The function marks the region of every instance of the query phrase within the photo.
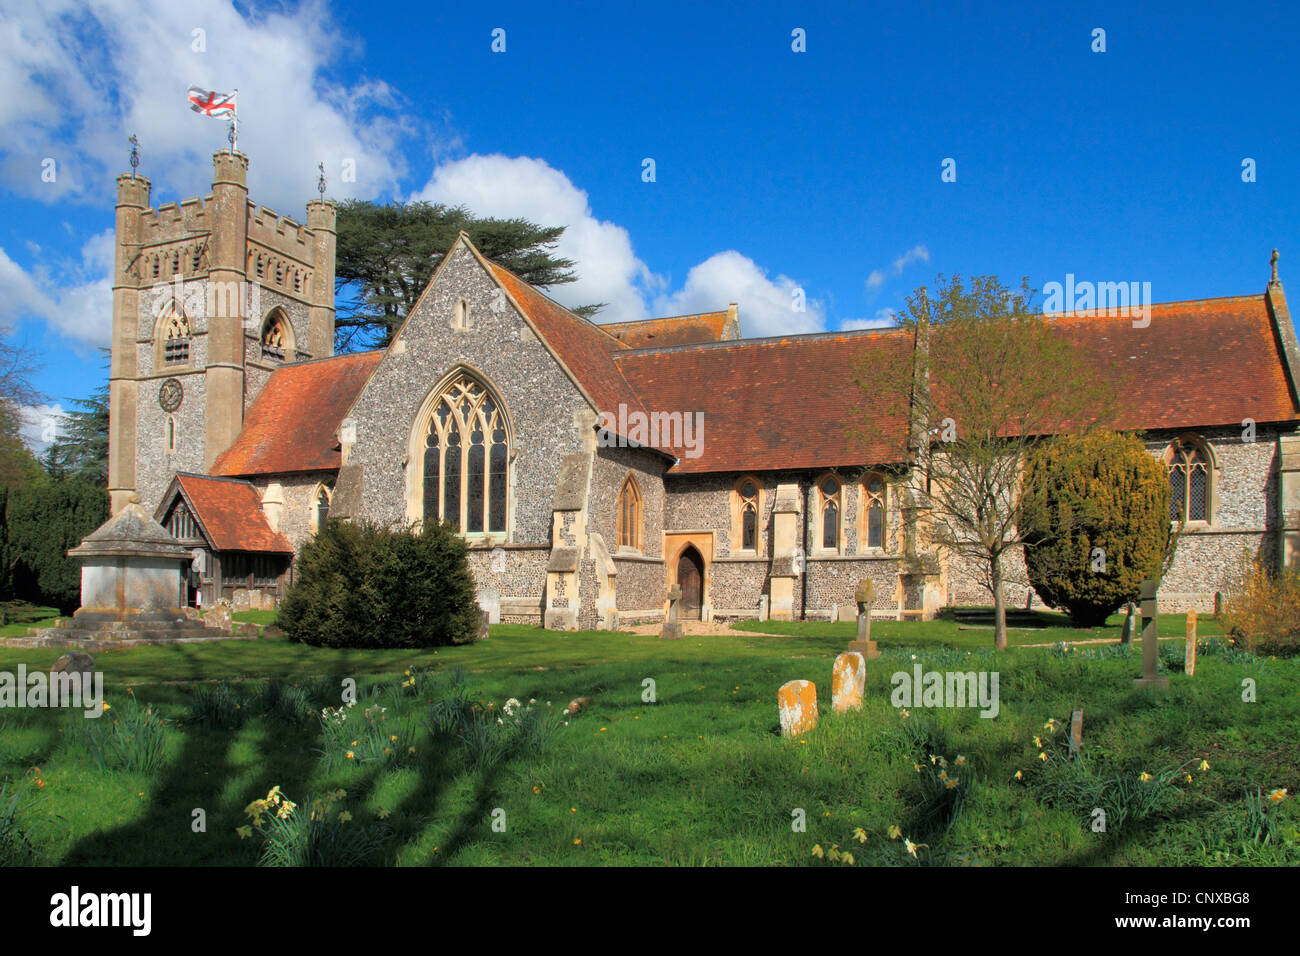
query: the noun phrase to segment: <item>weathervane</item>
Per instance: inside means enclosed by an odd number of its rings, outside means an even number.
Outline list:
[[[327,181],[323,162],[318,164],[319,172],[316,185],[322,201],[323,201],[327,185]]]
[[[138,137],[133,133],[128,140],[132,147],[129,157],[129,163],[132,169],[132,179],[136,178],[136,170],[140,161],[139,146]]]

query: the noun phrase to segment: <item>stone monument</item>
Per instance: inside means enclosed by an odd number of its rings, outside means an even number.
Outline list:
[[[1144,580],[1141,585],[1142,643],[1143,675],[1134,681],[1136,687],[1154,687],[1160,689],[1168,689],[1168,677],[1158,674],[1158,614],[1156,594],[1159,582],[1152,580]]]
[[[684,633],[683,626],[678,620],[678,605],[682,595],[681,587],[675,582],[671,587],[668,594],[669,602],[668,617],[660,636],[664,639],[681,639]]]
[[[848,646],[848,651],[860,653],[865,660],[881,657],[876,643],[870,639],[870,620],[871,606],[874,601],[874,585],[870,579],[862,578],[859,583],[855,592],[858,613],[857,620],[857,639]]]

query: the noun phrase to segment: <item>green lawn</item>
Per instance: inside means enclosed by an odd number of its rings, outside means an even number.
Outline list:
[[[0,625],[0,638],[24,636],[29,628],[43,626],[52,626],[59,613],[56,608],[29,604],[17,601],[0,604],[4,612],[5,623]]]
[[[853,631],[850,625],[791,624],[791,637],[745,632],[677,641],[602,632],[562,633],[500,625],[486,642],[431,652],[314,650],[279,639],[132,649],[98,655],[112,709],[97,723],[72,712],[0,710],[0,779],[23,788],[15,822],[42,862],[58,864],[256,864],[265,840],[238,836],[246,805],[279,785],[305,819],[310,798],[344,790],[319,833],[336,854],[348,843],[369,862],[412,865],[827,864],[812,848],[852,850],[856,865],[1300,864],[1300,817],[1294,799],[1267,800],[1274,788],[1300,789],[1300,757],[1293,741],[1300,722],[1300,661],[1256,659],[1213,643],[1204,650],[1193,679],[1181,673],[1182,641],[1161,647],[1172,686],[1166,694],[1134,690],[1138,651],[1114,648],[988,650],[992,632],[947,630],[947,622],[874,624],[885,655],[870,663],[862,712],[830,714],[830,665]],[[927,670],[998,671],[1001,712],[983,720],[975,710],[910,707],[905,718],[890,702],[890,675],[920,664]],[[464,712],[450,722],[466,734],[430,729],[430,711],[451,698],[455,672],[467,701],[501,710],[508,697],[538,701],[533,715],[554,713],[576,696],[591,696],[592,705],[545,737],[545,722],[530,723],[533,738]],[[776,688],[795,677],[816,681],[823,713],[818,729],[789,742],[777,734]],[[126,757],[139,757],[148,729],[125,741],[136,700],[165,717],[160,764],[148,772],[113,768],[114,727]],[[326,736],[315,713],[338,699],[344,678],[356,679],[361,695],[340,735]],[[226,729],[182,722],[204,694],[209,715],[218,687],[244,706],[215,719]],[[58,651],[0,649],[0,669],[48,667]],[[1064,757],[1069,712],[1084,706],[1086,761]],[[107,755],[100,770],[84,734],[91,723]],[[0,854],[14,846],[0,799]],[[286,679],[268,700],[265,681],[232,682],[273,675]],[[1107,811],[1107,832],[1090,829],[1096,806]],[[1257,703],[1242,702],[1244,679],[1255,681]],[[206,814],[206,832],[194,832],[195,809]]]

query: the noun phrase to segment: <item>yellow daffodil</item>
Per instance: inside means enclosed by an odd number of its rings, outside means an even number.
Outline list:
[[[1139,778],[1141,782],[1149,782],[1153,779],[1152,775],[1147,772],[1142,772]]]
[[[963,755],[959,754],[954,762],[958,765],[964,764],[966,759]]]
[[[855,860],[852,854],[847,852],[841,853],[841,862],[851,866],[855,864]]]
[[[1185,775],[1185,782],[1189,784],[1193,782],[1193,776],[1189,773]]]
[[[910,716],[909,710],[905,709],[900,710],[900,715],[902,718],[906,718]]]
[[[111,710],[111,706],[106,700],[102,706],[104,711]]]
[[[891,840],[897,840],[901,835],[901,829],[896,825],[891,825],[888,830],[888,834]]]
[[[1041,738],[1036,735],[1033,740],[1035,746],[1041,749],[1042,745]]]
[[[904,842],[905,848],[908,853],[915,858],[917,855],[917,850],[923,846],[926,846],[924,844],[918,845],[913,843],[909,839],[905,839]]]
[[[1055,731],[1055,723],[1054,718],[1050,718],[1044,725],[1044,729],[1051,731]]]
[[[813,846],[811,851],[811,855],[816,858],[824,858],[824,852],[819,843]]]
[[[947,781],[946,785],[947,789],[952,789],[959,785],[959,778],[954,778]]]
[[[1013,777],[1018,780],[1023,779],[1023,774],[1021,770],[1017,770]]]
[[[252,834],[252,829],[246,825],[237,828],[236,831],[242,841],[244,839],[251,838]]]
[[[576,845],[581,845],[582,841],[580,838],[575,838],[573,842],[573,845],[578,846]]]
[[[1277,803],[1286,798],[1288,794],[1287,789],[1283,788],[1270,791],[1269,800],[1273,803]]]
[[[352,820],[352,815],[347,811],[341,811],[338,815],[338,821],[341,823],[348,822]]]
[[[1203,759],[1200,763],[1198,769],[1201,771],[1208,771],[1210,768],[1208,761]]]
[[[1045,750],[1038,755],[1041,761],[1047,761],[1047,755]]]
[[[391,811],[386,808],[381,807],[377,810],[376,815],[378,819],[383,820],[387,819],[391,815]]]
[[[859,827],[853,831],[853,838],[860,843],[865,843],[868,837],[866,832],[863,828]]]
[[[346,759],[350,759],[348,760],[354,759],[354,752],[349,750],[346,754]]]

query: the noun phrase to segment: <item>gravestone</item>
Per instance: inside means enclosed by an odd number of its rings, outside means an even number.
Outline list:
[[[1195,671],[1197,652],[1197,614],[1194,610],[1187,613],[1185,640],[1185,654],[1184,671],[1187,676],[1193,676]]]
[[[479,590],[477,594],[477,602],[481,610],[488,612],[490,624],[500,624],[501,609],[499,593],[495,589],[485,588]]]
[[[227,602],[222,601],[204,613],[203,617],[205,626],[210,629],[217,629],[229,632],[232,628],[231,607]]]
[[[871,606],[874,601],[874,585],[870,579],[862,578],[859,583],[855,592],[855,600],[858,609],[857,624],[857,639],[849,645],[848,650],[861,654],[864,659],[873,659],[881,656],[876,643],[870,639],[870,618]]]
[[[1082,707],[1072,711],[1070,724],[1069,755],[1076,758],[1081,752],[1082,746],[1083,718],[1084,712]]]
[[[1158,611],[1156,594],[1159,583],[1153,580],[1144,580],[1141,585],[1142,643],[1143,675],[1134,681],[1136,687],[1154,687],[1160,689],[1168,689],[1168,677],[1158,674]]]
[[[489,636],[489,612],[480,609],[478,627],[475,640],[486,640]]]
[[[92,674],[94,669],[94,661],[92,655],[82,652],[69,652],[60,656],[51,669],[51,673],[63,673]]]
[[[778,692],[778,706],[782,736],[787,738],[797,736],[816,728],[818,718],[816,687],[814,683],[806,680],[794,680],[782,685]]]
[[[863,693],[865,686],[865,660],[860,652],[847,651],[838,655],[834,663],[832,685],[833,709],[835,713],[843,713],[848,710],[861,710]]]
[[[1126,616],[1122,630],[1121,641],[1122,644],[1131,644],[1135,636],[1136,630],[1137,612],[1137,608],[1133,601],[1127,603]]]
[[[759,613],[758,620],[763,623],[769,619],[769,595],[761,595],[759,603]]]
[[[681,639],[683,635],[683,626],[678,619],[678,605],[682,596],[682,590],[678,584],[674,583],[671,587],[668,594],[669,600],[668,618],[660,635],[662,639]]]

